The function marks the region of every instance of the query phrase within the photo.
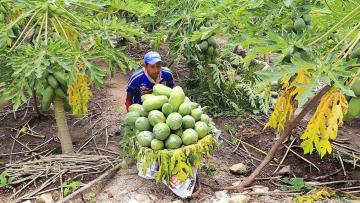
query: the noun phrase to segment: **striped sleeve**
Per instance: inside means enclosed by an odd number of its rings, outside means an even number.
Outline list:
[[[129,78],[127,84],[126,91],[129,92],[135,92],[136,89],[138,89],[138,78],[142,76],[142,71],[135,71]]]
[[[166,86],[171,87],[169,88],[173,88],[175,86],[172,73],[170,69],[165,67],[162,67],[162,72],[164,76],[163,76],[166,82]]]

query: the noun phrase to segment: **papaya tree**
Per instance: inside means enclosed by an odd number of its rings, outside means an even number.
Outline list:
[[[276,56],[271,65],[266,66],[257,74],[262,80],[257,85],[262,88],[266,87],[271,88],[271,83],[278,80],[281,85],[279,98],[265,128],[273,128],[281,135],[262,162],[249,177],[243,181],[240,187],[248,186],[272,159],[283,141],[289,136],[292,131],[309,112],[313,112],[305,130],[300,136],[301,146],[305,154],[310,154],[316,151],[321,158],[332,152],[331,142],[337,138],[338,131],[346,119],[350,119],[360,114],[359,104],[357,100],[359,95],[358,88],[358,83],[360,71],[359,67],[360,25],[358,20],[360,16],[360,5],[354,2],[340,1],[265,1],[261,4],[256,4],[249,2],[247,9],[257,11],[250,14],[254,24],[250,27],[244,29],[241,45],[248,50],[247,56],[243,58],[243,63],[269,55]],[[295,114],[295,109],[300,109],[300,114]]]
[[[0,69],[1,74],[0,81],[4,86],[0,91],[0,101],[10,101],[15,109],[28,100],[34,91],[41,100],[41,109],[47,112],[51,104],[53,104],[56,123],[63,153],[70,153],[74,151],[67,123],[65,111],[70,111],[75,115],[82,115],[88,113],[88,103],[92,96],[90,87],[93,83],[97,86],[103,84],[105,74],[113,72],[115,66],[125,70],[135,64],[122,50],[118,49],[116,41],[120,37],[136,44],[138,38],[144,37],[143,29],[137,25],[128,23],[118,15],[119,11],[128,9],[123,1],[89,1],[85,0],[77,1],[45,0],[24,1],[20,0],[11,1],[7,0],[0,0],[0,54],[2,58]],[[147,13],[143,14],[144,10],[130,10],[136,15],[147,15],[151,9],[151,4]],[[107,64],[108,70],[96,64],[95,60],[101,60]]]

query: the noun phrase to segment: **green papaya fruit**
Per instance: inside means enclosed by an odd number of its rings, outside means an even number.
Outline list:
[[[210,57],[214,56],[214,47],[213,46],[209,46],[207,50],[207,56],[212,56]]]
[[[206,21],[204,25],[207,27],[210,27],[211,26],[211,22],[210,21]]]
[[[306,24],[309,25],[311,24],[312,20],[312,19],[311,15],[308,14],[304,14],[306,15],[303,15],[303,19]]]
[[[294,28],[297,33],[300,33],[305,29],[306,25],[303,19],[301,18],[299,18],[295,20],[294,24]]]
[[[346,121],[350,121],[355,118],[359,115],[360,115],[360,97],[354,97],[350,100],[347,112],[345,115],[344,120]]]
[[[63,90],[59,87],[55,89],[55,95],[56,95],[61,98],[65,98],[66,96]]]
[[[199,54],[198,60],[199,58],[200,61],[204,61],[206,58],[207,57],[203,54]]]
[[[67,84],[66,76],[65,73],[59,72],[54,72],[53,75],[55,78],[61,85],[66,86]]]
[[[47,111],[49,108],[54,96],[54,89],[50,86],[48,86],[44,91],[42,97],[43,95],[42,100],[42,109],[43,111]]]
[[[354,79],[354,80],[351,86],[351,91],[352,89],[355,95],[360,97],[360,79]]]
[[[205,52],[208,48],[208,42],[206,41],[202,41],[204,42],[201,42],[199,46],[202,52]]]
[[[313,26],[311,25],[307,25],[307,29],[311,31],[313,28]]]
[[[213,46],[213,47],[217,48],[217,44],[215,39],[212,37],[211,36],[208,40],[208,42],[209,46]]]
[[[58,82],[53,75],[49,75],[47,79],[50,86],[55,89],[58,88],[59,84]]]

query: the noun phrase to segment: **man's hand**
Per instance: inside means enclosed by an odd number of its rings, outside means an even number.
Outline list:
[[[125,103],[127,113],[128,111],[129,106],[131,106],[133,102],[132,103],[133,99],[133,93],[129,93],[128,91]]]

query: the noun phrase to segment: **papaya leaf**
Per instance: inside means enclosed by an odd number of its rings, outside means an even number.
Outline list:
[[[196,41],[208,39],[214,32],[216,28],[217,27],[202,27],[199,31],[195,31],[190,37],[189,41],[191,42],[195,42]]]

